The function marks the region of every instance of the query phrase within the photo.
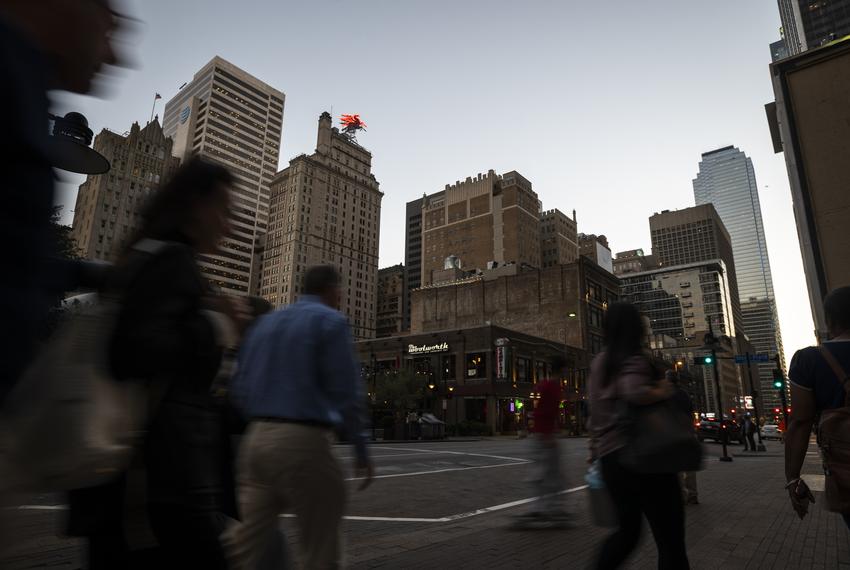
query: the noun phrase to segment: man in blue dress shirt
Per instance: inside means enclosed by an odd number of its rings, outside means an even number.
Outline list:
[[[277,515],[289,507],[297,514],[302,566],[308,568],[333,568],[338,566],[341,553],[341,524],[345,500],[344,472],[331,451],[333,431],[341,429],[354,444],[357,475],[362,490],[372,481],[373,469],[367,451],[362,419],[365,400],[349,325],[344,315],[337,310],[340,293],[340,276],[332,266],[314,266],[305,273],[303,284],[303,293],[297,303],[262,317],[252,328],[243,342],[233,383],[233,393],[237,403],[251,422],[240,451],[238,477],[241,523],[234,526],[225,539],[235,567],[253,568],[267,541],[277,530]]]

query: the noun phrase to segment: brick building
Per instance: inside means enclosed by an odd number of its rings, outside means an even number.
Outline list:
[[[376,331],[376,338],[400,335],[403,329],[403,297],[405,274],[405,267],[401,264],[381,269],[378,273]]]
[[[76,200],[72,232],[80,255],[87,259],[114,261],[116,256],[138,227],[142,207],[148,196],[179,166],[179,159],[172,156],[172,139],[165,136],[157,118],[142,129],[137,122],[132,125],[130,131],[123,135],[104,129],[95,138],[93,148],[107,158],[112,166],[109,172],[97,175],[89,175],[79,189]]]
[[[423,198],[421,218],[421,286],[433,284],[433,273],[444,269],[445,258],[456,255],[464,269],[485,270],[490,262],[523,264],[533,267],[541,267],[540,228],[540,202],[529,181],[513,170],[500,176],[491,170],[485,175],[479,174],[474,178],[468,177],[465,181],[446,186],[445,191]]]
[[[542,268],[575,262],[578,257],[577,223],[574,209],[572,219],[558,209],[542,211],[540,219],[541,261]]]
[[[472,276],[412,291],[411,334],[443,330],[462,329],[492,324],[585,350],[591,354],[599,353],[603,344],[602,321],[607,305],[619,298],[620,280],[585,257],[575,262],[543,269],[523,268],[513,264]]]

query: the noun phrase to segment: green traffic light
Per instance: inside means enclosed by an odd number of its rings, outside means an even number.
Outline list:
[[[777,381],[774,381],[774,386],[775,388],[780,389],[783,387],[783,382],[779,380],[775,380]]]
[[[705,356],[703,360],[704,364],[708,365],[712,364],[713,360],[711,356]]]

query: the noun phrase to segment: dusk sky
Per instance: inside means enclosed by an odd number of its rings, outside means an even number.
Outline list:
[[[700,2],[636,1],[359,0],[312,1],[136,0],[121,8],[142,22],[132,39],[136,68],[122,71],[105,99],[62,96],[53,112],[83,111],[94,130],[128,131],[132,121],[147,122],[155,92],[163,95],[155,110],[161,117],[165,102],[216,54],[286,93],[280,169],[295,155],[314,152],[319,113],[359,113],[369,128],[357,138],[373,155],[373,171],[383,192],[379,263],[383,267],[404,261],[404,203],[480,172],[516,170],[531,181],[546,209],[576,210],[579,232],[605,234],[614,252],[637,248],[650,249],[648,217],[655,212],[694,205],[692,184],[702,152],[733,144],[752,158],[758,183],[786,356],[815,341],[783,155],[773,153],[763,105],[772,100],[769,44],[779,38],[780,24],[776,0]],[[78,179],[65,175],[58,198],[70,223]]]

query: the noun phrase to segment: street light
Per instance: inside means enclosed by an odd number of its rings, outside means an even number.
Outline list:
[[[86,118],[81,113],[71,112],[62,117],[49,115],[54,124],[47,140],[47,150],[52,166],[75,173],[86,174],[102,174],[109,171],[110,163],[106,158],[96,151],[89,147],[92,140],[93,133],[89,126]]]

